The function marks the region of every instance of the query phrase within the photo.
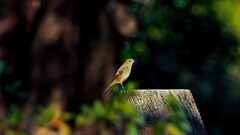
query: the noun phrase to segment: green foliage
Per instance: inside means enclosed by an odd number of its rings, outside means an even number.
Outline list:
[[[39,115],[37,116],[37,120],[41,125],[45,125],[49,124],[50,120],[54,117],[55,113],[55,109],[53,107],[43,108],[45,107],[40,107],[39,110]]]
[[[27,132],[22,130],[19,130],[20,125],[22,120],[22,117],[20,108],[16,105],[11,105],[9,109],[8,115],[2,120],[0,122],[0,134],[9,135],[27,135]],[[3,129],[8,129],[6,130],[1,130]]]
[[[63,112],[63,114],[61,116],[61,120],[65,121],[69,121],[74,120],[75,116],[75,113],[71,112]]]
[[[124,134],[125,131],[121,130],[123,126],[125,130],[126,129],[126,133],[131,135],[135,135],[139,134],[139,128],[145,124],[144,119],[141,114],[139,110],[131,104],[122,100],[122,98],[125,96],[120,94],[114,98],[106,103],[103,103],[99,101],[95,101],[92,107],[84,106],[81,107],[82,111],[80,114],[78,114],[75,120],[76,124],[77,125],[83,128],[92,125],[101,129],[98,130],[110,131],[113,130]],[[184,111],[178,103],[173,95],[169,95],[171,96],[166,97],[167,107],[165,108],[169,109],[170,115],[169,119],[165,121],[160,120],[155,124],[154,129],[154,134],[164,134],[169,133],[173,135],[183,135],[187,134],[191,132],[191,127],[188,122]],[[133,94],[132,92],[127,94]]]
[[[240,19],[240,15],[238,13],[240,12],[239,5],[240,7],[240,2],[235,0],[227,0],[229,1],[223,0],[214,0],[213,5],[213,9],[215,12],[218,19],[224,23],[225,27],[224,31],[225,30],[229,30],[229,31],[234,33],[238,38],[239,40],[240,38],[240,25],[239,23]]]
[[[97,124],[96,126],[101,127],[103,127],[99,130],[113,130],[111,129],[120,130],[122,132],[119,127],[126,126],[127,132],[126,130],[127,133],[136,134],[138,133],[138,126],[142,125],[144,123],[143,119],[141,115],[133,105],[120,99],[120,97],[117,97],[106,103],[103,103],[99,101],[95,101],[92,107],[84,106],[81,107],[82,111],[82,113],[78,114],[76,119],[76,123],[77,125],[82,127]]]
[[[209,7],[208,9],[207,5],[199,4],[194,4],[191,8],[191,13],[196,16],[200,18],[206,17],[206,16],[209,12]]]
[[[5,118],[3,122],[8,126],[17,126],[21,121],[21,112],[19,108],[15,105],[11,105],[10,108],[8,116]]]
[[[137,81],[131,81],[131,80],[126,83],[126,88],[128,92],[130,92],[137,89],[139,87],[140,83]]]
[[[138,131],[138,127],[136,125],[129,123],[127,123],[127,131],[129,135],[138,135],[139,134]]]

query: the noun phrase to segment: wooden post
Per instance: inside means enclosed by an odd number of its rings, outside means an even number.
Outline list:
[[[168,99],[169,95],[173,95],[181,108],[183,109],[186,115],[188,121],[191,127],[191,131],[190,135],[205,135],[207,134],[202,121],[201,117],[194,100],[190,90],[182,89],[148,89],[146,90],[135,90],[135,91],[134,95],[127,96],[126,99],[127,101],[132,103],[137,107],[139,108],[146,122],[146,126],[141,129],[141,134],[145,135],[149,135],[153,134],[153,125],[157,122],[155,121],[160,120],[167,119],[169,116],[169,111],[168,113],[169,108],[167,108],[166,102]]]

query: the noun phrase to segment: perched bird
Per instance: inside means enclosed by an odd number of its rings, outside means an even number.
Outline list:
[[[136,60],[131,59],[127,59],[123,64],[118,70],[115,76],[115,78],[112,82],[107,88],[104,92],[105,94],[113,85],[118,84],[120,84],[124,90],[124,86],[122,84],[129,76],[130,75],[132,66],[135,61]]]

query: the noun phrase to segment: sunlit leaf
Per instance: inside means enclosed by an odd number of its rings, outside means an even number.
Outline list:
[[[76,120],[75,121],[76,125],[81,126],[85,124],[86,123],[86,119],[84,117],[86,116],[81,115],[77,115]]]
[[[165,131],[167,134],[174,135],[186,135],[179,129],[177,129],[179,128],[174,125],[170,123],[168,123],[168,125],[167,123],[165,127]]]
[[[127,124],[127,130],[129,135],[138,135],[138,130],[136,126],[131,124]]]
[[[55,112],[54,108],[50,107],[46,108],[40,108],[39,112],[40,111],[39,117],[38,115],[38,120],[40,124],[44,125],[48,124],[53,117],[54,117],[55,113]]]

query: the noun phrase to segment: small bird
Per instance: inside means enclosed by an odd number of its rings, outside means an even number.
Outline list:
[[[130,75],[132,66],[135,61],[134,59],[127,59],[123,64],[118,70],[115,76],[115,78],[112,82],[107,88],[104,92],[104,95],[113,85],[117,84],[120,84],[124,90],[124,86],[122,84],[129,76]]]

